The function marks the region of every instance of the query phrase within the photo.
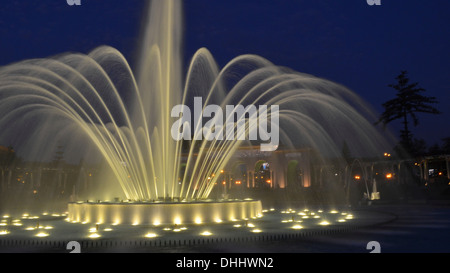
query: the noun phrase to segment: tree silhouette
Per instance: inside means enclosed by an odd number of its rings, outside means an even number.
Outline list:
[[[438,114],[442,113],[431,105],[438,103],[435,97],[427,97],[420,94],[426,90],[418,86],[418,83],[411,83],[407,75],[407,71],[402,71],[401,74],[396,77],[397,83],[388,85],[390,87],[394,88],[397,92],[396,97],[388,101],[383,104],[384,110],[376,124],[383,123],[384,126],[393,121],[400,119],[403,125],[403,128],[400,132],[401,144],[408,153],[413,153],[412,149],[413,139],[412,134],[409,128],[409,118],[412,118],[414,126],[418,125],[419,121],[417,113]]]

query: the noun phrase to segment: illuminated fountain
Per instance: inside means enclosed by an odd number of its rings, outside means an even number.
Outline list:
[[[230,161],[238,148],[250,142],[236,136],[234,140],[205,139],[216,132],[202,130],[200,119],[195,119],[190,128],[192,140],[187,151],[187,161],[182,165],[183,142],[173,140],[172,127],[179,117],[173,118],[170,114],[176,105],[192,106],[195,98],[201,98],[203,109],[207,109],[208,105],[220,105],[223,109],[227,105],[279,105],[279,142],[288,147],[310,147],[324,163],[329,158],[340,158],[343,140],[351,143],[354,151],[364,154],[377,154],[385,144],[383,138],[372,125],[370,108],[352,92],[339,84],[277,66],[257,55],[238,56],[220,70],[207,48],[200,48],[191,59],[185,78],[182,74],[181,37],[181,1],[165,1],[151,1],[146,31],[141,44],[140,62],[135,74],[122,54],[113,48],[106,46],[99,47],[88,54],[66,54],[51,58],[27,60],[0,68],[0,139],[13,135],[23,142],[23,148],[30,144],[29,154],[43,156],[46,145],[51,146],[61,140],[71,148],[65,155],[82,153],[82,148],[94,146],[111,171],[97,182],[102,184],[98,194],[104,194],[119,185],[122,195],[117,202],[73,202],[69,204],[69,220],[80,222],[146,224],[211,222],[258,217],[262,215],[261,201],[237,200],[212,201],[208,199],[219,177],[220,172]],[[257,129],[248,117],[242,116],[235,120],[233,127],[242,122],[246,125],[245,135]],[[260,145],[266,144],[267,136],[261,136]],[[214,116],[208,120],[213,123],[222,117]],[[27,126],[27,134],[18,133]],[[15,128],[12,124],[22,124],[22,128]],[[225,132],[223,127],[214,129]],[[276,118],[269,113],[268,119]]]

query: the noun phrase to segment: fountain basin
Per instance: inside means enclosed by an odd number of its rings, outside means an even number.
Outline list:
[[[68,208],[68,220],[72,222],[94,223],[101,224],[120,224],[143,225],[180,224],[189,224],[193,223],[197,224],[239,220],[244,219],[248,219],[262,216],[262,206],[261,201],[255,200],[234,200],[232,201],[207,201],[201,202],[149,203],[141,202],[129,203],[109,203],[79,202],[69,203]]]

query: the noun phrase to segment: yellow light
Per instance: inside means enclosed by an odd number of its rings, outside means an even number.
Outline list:
[[[177,228],[172,230],[174,231],[172,232],[180,232],[182,230]]]
[[[32,231],[30,230],[35,230],[35,227],[28,227],[24,230],[27,230]]]
[[[182,223],[181,218],[178,217],[174,219],[174,224],[179,225]]]
[[[291,227],[293,228],[291,229],[296,229],[296,230],[304,228],[300,225],[295,225]]]
[[[49,234],[44,232],[40,232],[34,236],[39,237],[45,237],[49,236]]]
[[[249,227],[253,227],[251,228],[255,227],[255,225],[251,223],[248,223],[247,226]]]
[[[388,173],[387,175],[386,173],[386,178],[388,179],[392,179],[393,175],[392,173]]]
[[[209,236],[214,235],[209,231],[205,231],[201,233],[200,234],[200,235],[205,236]]]
[[[346,220],[344,219],[339,219],[338,222],[346,222]]]
[[[10,233],[9,231],[5,230],[1,230],[0,233],[0,235],[6,235]]]
[[[7,226],[7,223],[2,223],[4,222],[0,223],[0,226]]]
[[[233,227],[237,227],[238,228],[242,226],[243,225],[238,224],[234,224],[236,225],[233,225]]]
[[[235,184],[240,185],[241,183],[241,181],[237,180],[239,181],[235,181]]]
[[[224,172],[224,170],[222,170],[219,172],[223,174]]]
[[[355,177],[355,180],[360,180],[362,178],[358,175],[355,175],[354,179]]]
[[[105,228],[104,231],[112,231],[114,229],[110,228]]]
[[[90,227],[89,232],[93,233],[98,231],[99,230],[95,227],[92,228],[91,229]]]
[[[7,215],[3,215],[3,218],[9,218],[11,216]]]
[[[325,221],[320,222],[319,225],[325,226],[331,224],[329,222],[324,220]]]
[[[224,222],[220,219],[216,219],[215,222],[217,223],[221,223]]]
[[[339,212],[337,210],[333,210],[329,212],[332,214],[337,214]]]
[[[194,220],[195,224],[201,224],[202,223],[202,219],[199,217]]]
[[[161,221],[159,220],[155,220],[153,223],[154,226],[158,226],[161,225]]]
[[[93,239],[102,237],[100,235],[96,233],[93,233],[88,236],[88,237]]]
[[[259,229],[254,229],[250,232],[257,233],[259,233],[263,231]]]
[[[158,236],[156,233],[152,233],[150,232],[144,235],[146,236],[144,237],[149,238],[154,238]]]

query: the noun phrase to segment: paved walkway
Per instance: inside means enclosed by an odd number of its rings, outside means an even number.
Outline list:
[[[386,217],[386,221],[382,224],[357,229],[348,231],[329,234],[321,233],[304,237],[298,237],[280,240],[241,242],[229,242],[213,244],[171,246],[119,248],[91,248],[88,252],[126,252],[193,253],[368,253],[367,246],[368,242],[373,241],[379,242],[382,253],[450,253],[450,205],[414,204],[376,204],[363,209],[373,213],[380,213],[380,217]],[[27,252],[43,252],[42,246],[36,247],[27,247]],[[6,249],[0,252],[21,252],[20,249]],[[58,248],[59,252],[68,252],[63,248]],[[49,248],[48,252],[54,252],[55,248]]]
[[[296,240],[269,242],[260,242],[247,245],[237,245],[201,246],[197,248],[188,248],[166,249],[167,252],[202,252],[213,253],[217,252],[222,253],[228,252],[233,253],[237,252],[240,253],[368,253],[367,246],[368,242],[372,241],[376,241],[380,243],[382,253],[450,253],[450,206],[441,206],[422,204],[418,205],[381,205],[370,207],[369,210],[385,211],[396,215],[397,219],[386,224],[372,227],[359,229],[351,232],[326,235],[319,235]]]

